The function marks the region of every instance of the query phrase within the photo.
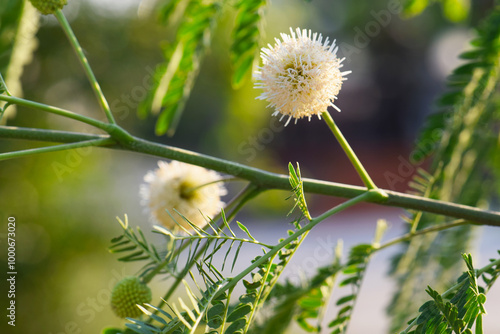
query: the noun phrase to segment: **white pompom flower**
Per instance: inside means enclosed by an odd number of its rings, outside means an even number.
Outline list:
[[[221,181],[220,175],[213,171],[200,167],[176,161],[169,162],[158,161],[158,169],[148,172],[144,178],[145,184],[141,185],[140,192],[141,202],[149,213],[153,223],[159,224],[171,230],[176,231],[180,225],[189,231],[191,228],[188,223],[174,211],[174,209],[189,220],[193,224],[201,228],[207,224],[207,217],[211,218],[220,212],[224,205],[220,198],[228,193]],[[175,217],[175,222],[171,216]]]
[[[283,41],[276,39],[276,44],[262,49],[261,54],[263,64],[254,74],[254,78],[257,82],[254,87],[265,91],[257,98],[270,101],[269,107],[275,108],[274,116],[282,114],[280,120],[287,116],[286,126],[293,117],[296,123],[298,119],[305,117],[309,119],[316,114],[320,119],[322,114],[330,106],[341,111],[333,102],[337,97],[345,77],[350,71],[341,72],[343,58],[339,59],[336,55],[338,48],[335,44],[335,40],[330,44],[328,37],[323,41],[322,35],[297,28],[295,33],[290,27],[290,35],[282,33],[281,37]]]

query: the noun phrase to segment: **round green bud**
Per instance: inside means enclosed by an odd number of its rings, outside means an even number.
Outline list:
[[[137,317],[143,313],[135,304],[151,303],[152,296],[151,291],[147,285],[142,282],[138,277],[126,277],[118,282],[113,288],[111,296],[111,306],[116,315],[121,318],[131,317],[132,318]]]
[[[58,9],[62,9],[67,3],[67,0],[30,0],[30,1],[35,8],[43,14],[46,15],[55,13]]]

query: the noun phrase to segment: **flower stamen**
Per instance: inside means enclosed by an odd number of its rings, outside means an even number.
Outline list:
[[[328,36],[323,42],[323,35],[302,29],[297,28],[294,32],[290,27],[290,35],[281,33],[282,41],[276,38],[276,44],[262,49],[261,54],[263,64],[254,75],[256,82],[254,87],[263,90],[261,95],[256,98],[269,101],[268,107],[276,108],[272,116],[282,114],[281,120],[288,115],[285,126],[295,117],[295,124],[298,119],[305,117],[310,120],[312,115],[316,115],[321,119],[321,113],[331,106],[340,112],[340,109],[331,102],[336,99],[346,75],[352,71],[340,71],[344,59],[339,59],[336,55],[338,48],[335,44],[335,40],[330,45]]]

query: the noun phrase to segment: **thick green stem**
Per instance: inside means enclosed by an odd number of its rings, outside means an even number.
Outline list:
[[[31,101],[16,97],[4,95],[0,95],[0,101],[5,101],[9,103],[17,105],[31,108],[36,109],[58,115],[62,116],[79,121],[103,130],[107,132],[108,126],[106,123],[101,122],[92,118],[77,114],[70,111],[36,102]]]
[[[54,14],[60,24],[75,52],[82,66],[95,94],[98,101],[106,115],[109,122],[113,124],[116,124],[108,103],[95,76],[81,47],[66,18],[61,10],[57,10]]]
[[[131,151],[189,163],[232,175],[249,181],[262,189],[275,189],[290,190],[289,176],[277,174],[229,161],[174,147],[151,142],[135,137],[131,137],[115,145],[107,146],[109,148]],[[428,212],[466,220],[485,225],[500,226],[500,212],[495,212],[458,204],[387,190],[383,190],[387,198],[381,196],[368,199],[367,201],[382,205]],[[83,134],[62,131],[9,127],[0,126],[0,138],[13,138],[48,141],[53,142],[72,142],[93,139],[102,139],[104,136]],[[367,188],[363,187],[303,178],[304,192],[347,198],[353,198],[366,192]]]
[[[96,146],[105,146],[114,144],[116,142],[110,138],[104,138],[102,139],[94,139],[86,141],[79,142],[67,144],[63,144],[45,147],[31,149],[4,153],[0,153],[0,161],[15,158],[37,154],[42,153],[46,153],[79,148],[85,147]]]
[[[226,208],[227,210],[234,206],[231,212],[226,218],[228,222],[232,220],[237,213],[244,205],[246,203],[264,190],[261,189],[250,183],[241,193],[236,196]],[[156,307],[161,308],[170,298],[191,268],[210,245],[207,241],[198,251],[175,280],[160,302]],[[175,251],[174,257],[185,249],[188,243],[186,243]],[[143,280],[146,282],[150,281],[159,271],[155,270],[156,274],[150,274]],[[220,215],[216,216],[213,221],[221,219]],[[168,263],[167,262],[156,268],[161,268]]]
[[[329,127],[341,146],[354,167],[365,185],[369,189],[376,189],[377,187],[374,183],[349,144],[334,121],[329,112],[327,110],[321,114],[325,122]]]

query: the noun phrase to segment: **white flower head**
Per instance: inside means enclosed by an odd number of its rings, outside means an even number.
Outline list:
[[[206,226],[206,216],[211,218],[220,212],[224,204],[221,199],[227,192],[224,186],[218,181],[222,178],[215,172],[204,168],[175,161],[170,162],[158,161],[159,168],[146,174],[144,178],[145,184],[141,185],[140,192],[141,202],[149,213],[152,221],[172,230],[178,229],[178,223],[188,230],[192,229],[186,221],[175,213],[174,209],[185,217],[196,226],[201,227]],[[175,222],[170,215],[176,218]]]
[[[294,117],[296,123],[299,118],[307,117],[310,121],[312,115],[316,115],[321,119],[321,113],[331,106],[340,111],[338,107],[334,105],[333,100],[336,99],[346,75],[352,71],[340,71],[344,59],[339,59],[336,55],[338,49],[334,41],[330,44],[328,37],[323,41],[322,35],[297,28],[295,33],[290,27],[290,35],[281,33],[282,42],[278,38],[274,47],[268,44],[268,48],[262,48],[261,55],[264,64],[254,73],[254,77],[257,81],[254,87],[265,91],[257,98],[269,101],[269,106],[276,109],[272,116],[282,114],[280,120],[288,115],[287,125]]]

